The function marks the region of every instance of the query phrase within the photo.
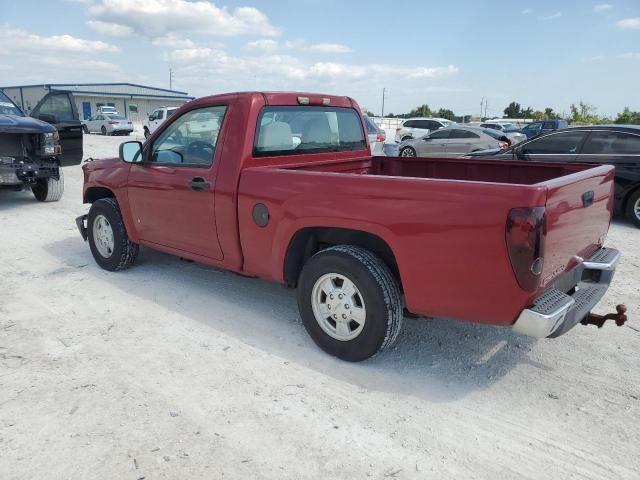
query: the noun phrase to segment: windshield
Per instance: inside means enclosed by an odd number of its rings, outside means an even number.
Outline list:
[[[18,107],[0,90],[0,114],[21,116],[25,116]]]
[[[116,120],[126,120],[126,117],[119,115],[112,115],[108,117],[111,120],[115,119]]]

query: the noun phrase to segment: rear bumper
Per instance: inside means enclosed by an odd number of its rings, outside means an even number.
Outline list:
[[[586,317],[607,291],[620,258],[620,252],[614,249],[602,248],[596,252],[588,259],[580,263],[551,288],[547,290],[535,300],[533,306],[523,310],[513,326],[514,331],[526,335],[538,338],[557,337],[565,333]]]

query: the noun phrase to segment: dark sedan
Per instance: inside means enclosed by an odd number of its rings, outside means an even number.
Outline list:
[[[615,212],[625,216],[640,228],[640,126],[626,125],[599,125],[594,126],[574,127],[556,131],[524,142],[506,150],[496,150],[477,152],[470,155],[495,159],[553,162],[572,162],[610,164],[616,166],[615,187]]]

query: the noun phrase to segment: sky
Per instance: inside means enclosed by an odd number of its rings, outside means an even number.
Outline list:
[[[47,83],[126,82],[169,88],[169,69],[173,72],[173,88],[197,96],[244,90],[295,90],[349,95],[374,114],[381,114],[383,89],[385,89],[385,113],[405,113],[426,102],[432,109],[449,108],[459,115],[479,114],[481,99],[486,99],[488,116],[499,116],[511,100],[541,110],[547,107],[568,115],[570,104],[584,101],[597,107],[599,115],[614,116],[626,106],[640,111],[640,0],[535,0],[424,0],[387,2],[351,0],[0,0],[0,86]]]

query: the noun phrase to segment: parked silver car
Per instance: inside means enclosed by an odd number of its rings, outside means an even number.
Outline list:
[[[510,122],[494,121],[490,121],[480,124],[480,128],[486,128],[501,131],[506,135],[512,145],[519,143],[527,139],[526,135],[518,130],[517,126]]]
[[[495,148],[505,149],[510,147],[506,137],[499,131],[474,127],[453,126],[438,130],[423,137],[402,142],[398,147],[399,155],[405,157],[410,157],[434,155],[447,156],[457,156],[485,149],[488,144]]]
[[[88,120],[83,121],[83,129],[85,133],[100,133],[103,135],[129,135],[133,130],[133,123],[122,116],[109,114],[99,114],[89,118]]]
[[[367,115],[363,115],[365,123],[367,129],[368,137],[372,155],[377,156],[385,156],[384,148],[384,144],[386,139],[386,132],[376,125]]]

